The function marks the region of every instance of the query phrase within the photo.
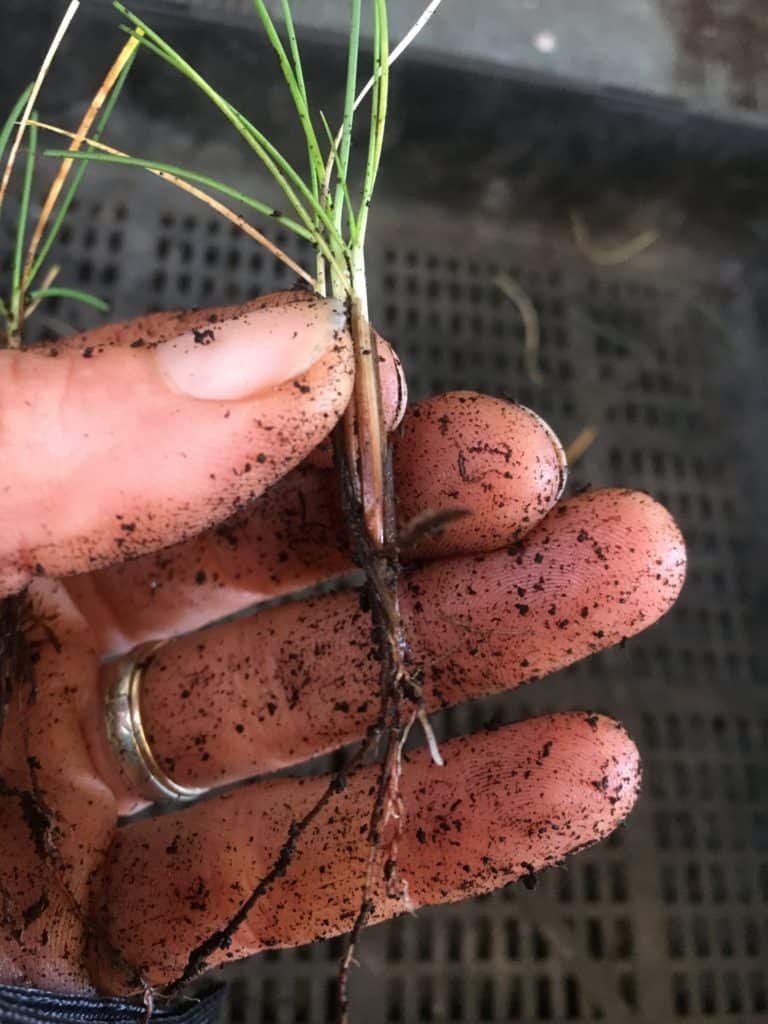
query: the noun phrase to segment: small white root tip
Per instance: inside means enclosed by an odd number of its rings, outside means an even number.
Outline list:
[[[427,715],[424,709],[420,709],[418,713],[418,718],[425,736],[432,760],[437,767],[444,767],[445,763],[441,754],[437,740]]]

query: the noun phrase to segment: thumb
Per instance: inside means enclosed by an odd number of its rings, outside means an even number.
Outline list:
[[[225,319],[212,314],[206,324],[159,343],[116,331],[111,344],[104,332],[69,343],[0,354],[0,597],[25,585],[32,575],[59,575],[82,572],[175,543],[227,517],[298,463],[332,428],[348,403],[352,384],[351,345],[341,305],[298,294],[228,310]]]

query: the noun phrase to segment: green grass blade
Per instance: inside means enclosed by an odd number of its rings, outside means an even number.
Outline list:
[[[314,169],[315,175],[322,174],[323,162],[311,117],[296,36],[288,0],[282,0],[283,13],[287,15],[287,24],[290,28],[289,34],[293,60],[292,63],[266,6],[263,0],[252,0],[256,11],[261,20],[269,41],[275,51],[282,73],[292,97],[306,138],[310,167]],[[299,74],[295,71],[298,63]]]
[[[303,102],[309,115],[311,116],[307,89],[304,76],[302,60],[289,0],[282,0],[282,8],[297,84],[302,96]],[[318,170],[309,153],[311,186],[312,192],[317,202],[320,203],[320,182],[322,178],[322,171]]]
[[[32,291],[29,296],[30,300],[35,303],[51,298],[66,298],[78,301],[99,311],[105,313],[110,312],[110,304],[98,297],[80,290],[64,287],[51,287],[46,289]]]
[[[18,119],[29,97],[33,84],[29,84],[14,105],[4,124],[0,130],[0,166],[4,158],[6,149],[14,126]]]
[[[141,44],[154,52],[177,71],[194,83],[227,118],[265,165],[288,199],[299,218],[311,230],[314,222],[296,192],[300,192],[313,208],[316,204],[314,196],[302,178],[269,140],[227,101],[176,51],[141,19],[127,10],[119,0],[114,0],[114,7],[132,22],[133,28],[140,28],[144,34],[140,39]]]
[[[142,45],[152,50],[168,64],[195,84],[227,118],[262,162],[282,190],[299,218],[313,235],[313,242],[328,261],[338,265],[340,257],[334,254],[331,246],[338,247],[339,252],[345,253],[347,248],[346,241],[333,236],[338,235],[333,222],[306,183],[274,145],[254,125],[226,100],[190,65],[179,54],[145,23],[126,9],[118,0],[114,0],[114,6],[133,22],[134,29],[140,28],[144,34],[139,38]],[[315,218],[320,220],[329,233],[330,243],[317,231]],[[314,213],[314,219],[296,193],[301,193]]]
[[[366,165],[361,203],[357,221],[357,229],[352,241],[352,249],[363,249],[368,221],[370,205],[374,192],[382,154],[389,95],[389,33],[386,0],[374,0],[374,80],[368,154]]]
[[[302,94],[304,101],[308,106],[306,85],[303,72],[303,66],[290,4],[290,0],[281,0],[282,10],[286,28],[296,81]]]
[[[38,129],[33,125],[29,125],[29,147],[26,161],[24,178],[20,200],[19,215],[15,241],[12,274],[12,289],[10,303],[11,316],[13,321],[14,330],[18,330],[20,326],[24,303],[21,282],[24,260],[24,249],[32,186],[37,153]]]
[[[338,232],[332,219],[320,202],[315,202],[311,192],[302,178],[296,174],[298,187],[312,202],[312,208],[317,218],[329,233],[329,237],[343,249],[346,244]],[[234,114],[239,117],[246,131],[253,133],[270,153],[281,159],[279,152],[265,136],[254,126],[250,120],[235,109],[231,108]],[[316,223],[310,219],[309,223]],[[293,174],[297,173],[291,169]]]
[[[331,152],[332,153],[339,177],[339,183],[343,190],[344,200],[347,211],[349,230],[348,234],[353,237],[356,230],[356,219],[355,212],[347,182],[343,175],[339,153],[330,126],[324,113],[320,110],[319,115],[328,138]]]
[[[236,200],[279,223],[301,237],[311,241],[315,235],[298,222],[281,214],[269,205],[256,200],[236,189],[208,176],[173,165],[147,159],[94,152],[73,152],[69,150],[47,150],[43,153],[46,157],[67,158],[83,162],[99,162],[116,165],[135,167],[143,170],[171,174],[188,181],[205,186]]]
[[[50,252],[74,200],[87,168],[87,162],[76,169],[69,187],[60,204],[43,241],[30,271],[28,286],[35,280]],[[135,58],[135,53],[130,59],[118,78],[99,118],[92,136],[95,141],[99,141],[111,117],[131,69]],[[67,150],[66,157],[71,158],[72,154]]]
[[[338,154],[338,178],[333,208],[337,229],[341,228],[343,213],[343,190],[348,179],[357,87],[360,45],[361,19],[361,0],[351,0],[350,15],[350,26],[344,108],[341,141]]]

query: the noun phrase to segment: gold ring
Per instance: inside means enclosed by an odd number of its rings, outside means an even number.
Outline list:
[[[140,693],[143,676],[158,645],[153,646],[142,655],[123,662],[118,665],[112,685],[106,690],[105,715],[108,740],[117,757],[121,772],[130,786],[142,796],[153,802],[163,801],[186,802],[196,799],[208,792],[205,788],[186,787],[176,782],[165,773],[156,760],[144,730],[141,716]]]

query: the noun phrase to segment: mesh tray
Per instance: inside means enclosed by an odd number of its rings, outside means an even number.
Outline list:
[[[395,342],[406,364],[414,398],[459,386],[513,395],[542,411],[567,442],[589,423],[599,427],[599,439],[577,468],[571,486],[628,484],[651,491],[676,514],[690,546],[690,578],[677,608],[649,633],[525,690],[448,712],[438,722],[443,735],[554,709],[591,708],[622,718],[638,742],[645,762],[645,790],[627,827],[603,844],[542,875],[534,893],[516,885],[481,899],[408,917],[367,932],[352,986],[360,1020],[371,1022],[560,1020],[663,1021],[758,1021],[768,1017],[768,756],[768,704],[757,629],[766,600],[764,501],[768,497],[759,464],[768,410],[764,394],[766,346],[759,326],[767,289],[757,256],[764,233],[766,140],[760,130],[689,118],[630,97],[624,103],[410,63],[399,77],[385,183],[370,250],[371,301],[380,328]],[[198,206],[136,173],[115,173],[99,168],[60,241],[63,277],[108,297],[118,318],[154,308],[236,301],[292,283],[284,269]],[[226,172],[229,181],[258,189],[250,163],[190,93],[162,75],[135,87],[115,123],[114,139],[142,140],[143,151]],[[223,972],[231,979],[228,1021],[319,1024],[332,1019],[338,941],[261,957]],[[270,85],[272,69],[242,43],[176,21],[174,35],[238,102],[244,84],[229,67],[250,58],[249,95],[263,97],[268,130],[279,130],[282,100]],[[653,222],[662,239],[643,256],[613,268],[594,266],[574,244],[567,213],[575,207],[592,223],[624,239]],[[498,270],[509,271],[526,287],[542,318],[544,386],[534,388],[523,373],[521,319],[492,283]],[[70,107],[89,85],[85,59],[94,25],[85,21],[68,46],[75,61],[56,92],[54,116],[74,120]],[[50,307],[42,328],[52,334],[88,324],[91,314],[63,300]],[[309,54],[319,76],[335,73],[336,56],[328,51]],[[21,34],[17,53],[32,67],[35,46]],[[7,66],[0,73],[4,99],[17,83]],[[168,108],[181,112],[173,124],[162,119]],[[298,243],[281,238],[295,255],[305,255]]]

